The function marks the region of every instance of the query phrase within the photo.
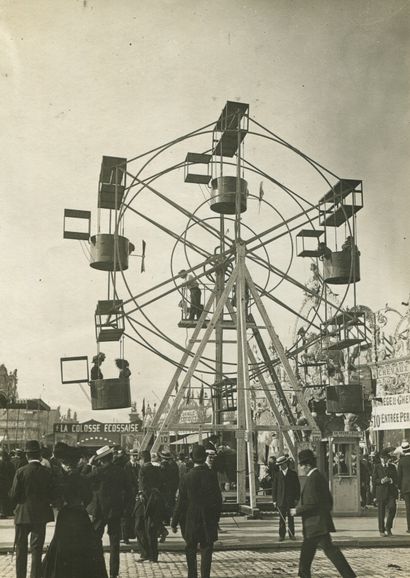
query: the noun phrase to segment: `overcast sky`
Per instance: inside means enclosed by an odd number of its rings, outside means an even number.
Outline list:
[[[59,359],[64,356],[96,354],[93,314],[97,300],[106,298],[107,276],[90,268],[79,242],[62,239],[63,208],[92,210],[95,233],[98,177],[102,154],[130,158],[216,120],[228,99],[249,103],[251,116],[341,177],[363,179],[365,208],[358,214],[358,240],[361,253],[362,279],[357,288],[359,302],[377,309],[388,303],[399,308],[410,292],[409,252],[410,248],[409,155],[410,3],[406,0],[283,1],[107,0],[35,0],[0,1],[1,160],[0,185],[2,216],[0,223],[1,259],[0,293],[2,322],[0,360],[11,370],[18,368],[20,397],[41,397],[52,405],[79,410],[81,420],[91,416],[88,403],[78,386],[60,384]],[[146,274],[138,275],[138,257],[131,259],[130,282],[135,293],[168,277],[172,242],[166,244],[156,231],[127,214],[126,233],[139,250],[143,238],[147,243]],[[144,396],[152,402],[160,399],[174,370],[145,350],[127,341],[124,350],[131,363],[133,396],[139,406]],[[252,142],[248,153],[257,157],[266,172],[297,188],[314,203],[328,190],[306,175],[299,160],[283,159],[264,142]],[[160,190],[193,211],[203,200],[203,191],[186,189],[182,176],[158,183]],[[176,326],[179,315],[176,296],[153,313],[163,330],[184,345],[186,333]],[[146,197],[144,208],[180,233],[185,225],[167,206]],[[196,142],[168,153],[163,165],[181,161],[188,150],[198,151]],[[116,373],[113,360],[119,353],[110,344],[107,348],[106,375]],[[265,197],[281,211],[281,202],[266,185]],[[290,325],[276,327],[284,342],[290,337]],[[305,270],[295,269],[295,275],[304,283]],[[292,295],[292,305],[297,309],[303,299]],[[114,416],[104,412],[92,417],[104,420]],[[127,419],[127,410],[113,415],[120,420]],[[248,222],[259,231],[261,223]]]

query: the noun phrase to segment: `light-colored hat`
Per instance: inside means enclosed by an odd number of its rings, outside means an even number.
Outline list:
[[[409,453],[410,451],[410,445],[408,441],[404,440],[401,444],[401,448],[403,452],[404,453]]]
[[[282,465],[288,462],[289,460],[289,458],[283,455],[279,457],[278,457],[276,461],[276,465]]]
[[[159,463],[160,461],[160,459],[157,453],[156,452],[152,452],[151,455],[151,462],[154,463]]]
[[[110,446],[103,446],[96,451],[96,459],[101,459],[109,455],[114,453],[114,449],[109,447]]]
[[[159,457],[166,460],[172,459],[172,455],[169,450],[164,450],[159,452]]]

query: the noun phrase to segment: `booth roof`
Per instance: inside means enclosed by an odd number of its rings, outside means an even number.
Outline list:
[[[200,433],[196,432],[195,433],[187,434],[179,439],[175,441],[170,443],[169,445],[193,444],[199,442],[199,434]],[[207,440],[211,437],[209,432],[202,432],[202,442],[206,441]]]

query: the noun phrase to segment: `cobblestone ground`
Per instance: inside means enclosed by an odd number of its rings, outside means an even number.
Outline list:
[[[238,551],[221,551],[214,553],[211,578],[297,578],[299,551],[278,551],[272,552],[262,551],[242,550]],[[344,552],[354,570],[360,578],[410,578],[410,553],[408,548],[393,548],[351,549],[345,548]],[[120,578],[187,578],[184,553],[160,553],[160,562],[156,564],[146,562],[142,563],[137,562],[139,555],[130,553],[121,554],[121,567]],[[319,551],[316,556],[312,569],[314,578],[335,578],[339,576],[325,556]],[[14,562],[10,555],[2,555],[0,559],[0,578],[15,578]],[[106,559],[108,565],[108,555]]]

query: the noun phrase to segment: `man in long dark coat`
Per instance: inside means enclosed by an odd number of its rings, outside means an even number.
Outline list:
[[[10,501],[9,496],[9,492],[11,488],[15,473],[15,469],[6,450],[0,450],[0,518],[7,518],[11,513]]]
[[[199,542],[201,553],[201,578],[210,578],[213,548],[214,543],[218,536],[218,526],[222,505],[222,498],[217,479],[214,472],[205,464],[206,452],[204,446],[195,446],[192,451],[194,466],[180,482],[179,494],[171,523],[172,530],[176,533],[178,524],[180,524],[183,537],[186,543],[185,549],[188,568],[188,578],[197,578],[197,546]]]
[[[375,464],[373,472],[373,485],[375,489],[375,493],[378,509],[378,524],[380,536],[390,536],[394,518],[396,514],[396,502],[398,495],[398,477],[396,468],[394,464],[390,462],[389,450],[384,450],[381,454],[381,459],[379,463]]]
[[[331,513],[333,502],[326,478],[317,470],[315,456],[310,449],[300,451],[298,457],[299,465],[306,476],[306,480],[301,493],[300,501],[296,508],[291,510],[291,513],[302,516],[303,530],[304,539],[302,545],[299,563],[299,578],[311,578],[311,565],[318,546],[322,547],[325,554],[337,569],[343,578],[353,578],[357,576],[348,563],[340,549],[332,542],[330,533],[335,531]]]
[[[161,494],[162,482],[162,472],[160,467],[152,465],[151,456],[148,450],[141,451],[141,466],[139,474],[139,499],[137,502],[135,512],[135,526],[137,539],[141,550],[141,555],[138,562],[150,561],[153,562],[158,562],[158,537],[164,534],[165,529],[163,524],[164,512],[164,502]]]
[[[97,451],[90,461],[88,467],[83,468],[82,473],[91,481],[93,494],[91,502],[87,507],[87,511],[91,516],[94,529],[101,540],[106,526],[110,542],[110,578],[117,578],[119,573],[119,563],[121,528],[121,518],[123,514],[125,505],[130,499],[132,491],[127,477],[123,469],[113,462],[113,449],[108,446],[104,446]],[[90,473],[90,466],[96,464]]]
[[[31,561],[31,578],[41,578],[41,561],[46,529],[46,524],[54,519],[52,510],[50,505],[53,499],[53,491],[52,476],[49,469],[41,465],[41,450],[38,441],[27,441],[26,450],[28,464],[19,468],[16,472],[10,493],[10,497],[15,507],[15,535],[16,557],[16,578],[26,578],[27,570],[28,544],[28,537],[30,533]]]
[[[165,508],[164,523],[165,525],[169,525],[170,521],[175,505],[176,494],[179,486],[179,470],[178,466],[174,460],[172,455],[168,450],[164,450],[158,454],[161,459],[161,467],[163,483],[161,491],[164,501]]]
[[[279,469],[273,480],[272,489],[272,499],[274,506],[278,509],[279,515],[279,541],[284,541],[286,533],[286,518],[288,523],[289,538],[295,540],[295,533],[294,518],[290,513],[290,509],[295,507],[300,497],[300,485],[297,473],[288,467],[288,458],[285,456],[280,456],[277,460],[276,464],[278,465]]]
[[[405,502],[407,519],[407,533],[410,533],[410,445],[408,441],[403,441],[401,445],[402,450],[402,454],[399,460],[398,467],[398,483],[401,495]]]
[[[130,539],[135,539],[135,522],[134,511],[136,498],[138,494],[138,481],[140,468],[139,461],[139,450],[132,450],[130,453],[130,459],[125,461],[124,466],[124,471],[128,478],[131,489],[131,495],[128,504],[125,504],[125,508],[123,517],[121,521],[121,527],[122,539],[127,545]]]

